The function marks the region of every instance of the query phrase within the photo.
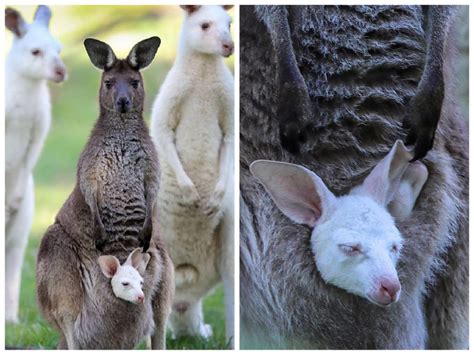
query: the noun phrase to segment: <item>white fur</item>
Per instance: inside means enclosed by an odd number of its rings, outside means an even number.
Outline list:
[[[5,93],[5,195],[6,239],[6,320],[16,322],[18,318],[18,307],[21,272],[24,251],[33,216],[34,192],[32,172],[39,156],[50,125],[51,106],[47,83],[48,79],[60,83],[65,77],[65,68],[59,56],[61,46],[48,32],[49,10],[45,7],[40,7],[34,20],[30,25],[22,21],[21,36],[15,35],[11,50],[6,58]],[[41,50],[40,54],[35,56],[31,53],[35,50]],[[61,76],[56,71],[61,71]]]
[[[362,184],[356,187],[347,195],[336,197],[316,174],[300,166],[284,163],[265,161],[256,161],[251,166],[252,173],[264,184],[278,207],[290,218],[298,223],[306,224],[313,228],[311,235],[311,244],[318,270],[325,281],[377,304],[385,306],[397,301],[400,297],[401,289],[396,268],[403,244],[403,238],[396,226],[394,216],[400,220],[408,218],[415,204],[417,198],[428,176],[426,167],[419,162],[409,163],[412,156],[398,140],[390,152],[372,171]],[[391,215],[387,209],[390,204]]]
[[[108,255],[99,257],[98,261],[102,271],[106,277],[111,278],[111,284],[113,292],[116,297],[135,304],[143,304],[145,296],[143,290],[143,278],[139,272],[144,272],[150,259],[150,255],[141,253],[139,248],[131,252],[131,253],[122,266],[115,256]]]
[[[174,336],[190,335],[211,336],[212,329],[203,322],[202,298],[211,291],[220,280],[224,281],[227,337],[231,339],[233,335],[233,168],[232,160],[233,150],[234,80],[222,57],[231,55],[233,46],[229,30],[230,18],[222,6],[202,6],[191,12],[186,12],[180,39],[177,59],[162,85],[153,107],[151,133],[158,150],[161,166],[160,190],[158,194],[158,202],[161,231],[176,269],[176,289],[173,309],[169,324]],[[204,22],[210,25],[206,30],[201,29]]]

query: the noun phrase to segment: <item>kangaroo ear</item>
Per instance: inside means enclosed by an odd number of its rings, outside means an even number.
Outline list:
[[[19,38],[23,37],[26,34],[28,27],[27,23],[24,20],[19,12],[11,8],[6,8],[5,11],[5,26]]]
[[[371,197],[377,202],[383,206],[387,206],[393,199],[396,191],[398,190],[401,179],[410,161],[413,157],[412,153],[406,148],[401,140],[397,140],[396,142],[389,152],[373,169],[361,185],[353,189],[350,193],[367,195]]]
[[[161,41],[159,37],[155,36],[139,42],[135,45],[127,56],[127,60],[130,65],[133,69],[140,70],[151,64],[160,45]]]
[[[34,16],[34,21],[41,24],[46,27],[48,27],[52,15],[51,11],[49,7],[44,5],[39,5]]]
[[[234,5],[222,5],[223,8],[227,11],[234,7]]]
[[[92,38],[88,38],[83,42],[89,57],[93,65],[102,70],[107,70],[113,67],[117,60],[115,55],[113,51],[109,45],[101,41]]]
[[[98,262],[104,275],[109,278],[112,278],[117,272],[120,267],[120,263],[118,259],[114,256],[110,255],[104,255],[106,256],[101,256],[98,258]]]
[[[402,177],[398,188],[393,198],[388,207],[389,212],[399,221],[403,221],[410,216],[419,195],[428,178],[428,169],[424,164],[416,160],[415,162],[409,163]]]
[[[333,208],[336,202],[336,198],[319,177],[309,170],[301,166],[287,163],[262,160],[259,160],[252,163],[250,167],[251,172],[264,186],[279,209],[294,222],[314,227],[323,214],[329,213]]]
[[[180,5],[181,8],[186,11],[189,15],[195,12],[200,8],[201,8],[201,5]]]
[[[142,248],[135,248],[130,254],[127,259],[125,263],[126,264],[130,265],[139,271],[140,275],[144,273],[147,265],[151,257],[150,254],[146,253],[142,253]]]

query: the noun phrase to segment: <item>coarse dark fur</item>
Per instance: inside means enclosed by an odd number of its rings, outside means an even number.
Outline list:
[[[468,139],[465,122],[460,115],[453,88],[455,33],[449,27],[443,72],[445,81],[444,100],[434,146],[423,161],[429,169],[429,178],[409,219],[397,225],[405,237],[405,245],[398,268],[402,288],[401,301],[387,308],[382,308],[325,283],[317,271],[310,245],[310,229],[295,224],[281,214],[264,190],[250,174],[249,165],[257,158],[302,164],[319,175],[332,191],[339,195],[360,183],[374,165],[385,155],[396,140],[405,137],[402,122],[408,104],[415,95],[425,68],[427,44],[424,28],[424,16],[421,6],[291,6],[289,21],[293,52],[306,85],[311,103],[310,122],[300,124],[306,128],[306,142],[301,143],[299,155],[290,154],[280,143],[279,121],[276,113],[281,102],[275,94],[280,88],[275,49],[264,22],[260,21],[263,11],[252,6],[242,6],[241,11],[240,96],[241,250],[240,298],[242,348],[256,348],[383,349],[432,348],[456,349],[468,347]],[[283,103],[291,106],[291,99]]]
[[[306,84],[298,66],[292,46],[290,23],[297,15],[298,8],[290,6],[257,6],[255,10],[257,16],[264,24],[271,39],[276,59],[278,104],[276,114],[279,121],[279,130],[282,147],[294,154],[299,154],[300,144],[305,142],[307,126],[310,114],[310,101]],[[448,34],[454,11],[452,7],[446,6],[423,6],[423,29],[425,33],[427,44],[426,59],[423,74],[416,93],[410,101],[403,123],[405,128],[410,129],[406,140],[406,144],[415,144],[415,160],[423,158],[432,147],[435,133],[440,116],[444,95],[444,82],[443,73],[444,51]]]
[[[158,220],[152,220],[158,186],[159,166],[156,152],[142,116],[144,95],[142,78],[138,70],[151,63],[159,44],[159,38],[139,42],[126,60],[117,60],[111,49],[104,43],[94,40],[85,40],[86,47],[93,63],[103,71],[100,93],[100,115],[79,160],[76,186],[42,239],[38,255],[37,268],[37,297],[40,310],[49,323],[61,332],[60,348],[87,349],[130,349],[137,345],[141,339],[155,331],[152,341],[154,348],[164,348],[165,323],[171,309],[171,302],[174,289],[172,264],[158,233]],[[146,248],[152,257],[144,274],[144,285],[145,303],[140,305],[131,304],[114,296],[108,279],[102,274],[97,260],[100,255],[110,254],[115,256],[123,263],[131,251],[140,246]],[[149,54],[145,61],[140,56],[144,50]],[[100,247],[96,247],[98,237]]]

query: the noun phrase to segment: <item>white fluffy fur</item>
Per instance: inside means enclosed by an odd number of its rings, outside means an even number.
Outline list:
[[[202,299],[220,280],[224,281],[227,337],[233,339],[233,292],[234,288],[233,267],[233,144],[234,86],[233,78],[222,57],[232,54],[233,44],[230,34],[230,17],[222,6],[184,6],[185,17],[181,32],[177,59],[162,85],[153,107],[151,134],[157,146],[161,165],[161,177],[158,198],[160,228],[175,266],[176,289],[173,309],[169,324],[174,337],[188,335],[208,337],[212,334],[211,328],[203,322]],[[210,25],[203,30],[204,23]]]
[[[135,304],[140,304],[144,302],[145,295],[142,289],[144,280],[140,273],[144,272],[150,259],[150,254],[141,254],[140,247],[131,252],[126,261],[121,266],[118,259],[114,256],[111,255],[99,256],[98,261],[102,271],[106,277],[111,278],[111,283],[112,289],[116,297]]]
[[[40,6],[32,23],[28,24],[19,17],[19,33],[15,34],[11,50],[6,60],[5,91],[5,205],[6,227],[6,299],[5,304],[6,320],[16,322],[18,317],[18,306],[22,264],[29,231],[32,223],[34,203],[34,190],[32,172],[39,156],[50,125],[51,117],[50,99],[47,84],[48,80],[59,82],[65,79],[65,67],[59,56],[61,45],[49,34],[48,27],[50,13],[48,7]],[[33,55],[32,51],[41,51]]]
[[[256,161],[251,166],[251,171],[264,185],[279,208],[292,220],[312,227],[311,244],[318,270],[325,281],[382,306],[398,301],[401,291],[396,268],[403,244],[403,238],[396,226],[394,217],[400,220],[408,217],[428,176],[426,167],[419,162],[409,163],[412,156],[398,140],[390,152],[372,171],[362,184],[356,187],[347,195],[336,197],[317,175],[303,167],[291,164],[267,161]]]

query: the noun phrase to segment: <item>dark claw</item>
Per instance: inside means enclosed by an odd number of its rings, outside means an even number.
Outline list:
[[[100,251],[101,252],[103,252],[105,244],[106,244],[106,240],[102,238],[97,238],[95,241],[95,243],[96,249]]]
[[[151,225],[145,225],[142,231],[139,236],[140,246],[141,247],[143,248],[143,252],[146,252],[148,249],[149,248],[152,235],[152,229]]]

